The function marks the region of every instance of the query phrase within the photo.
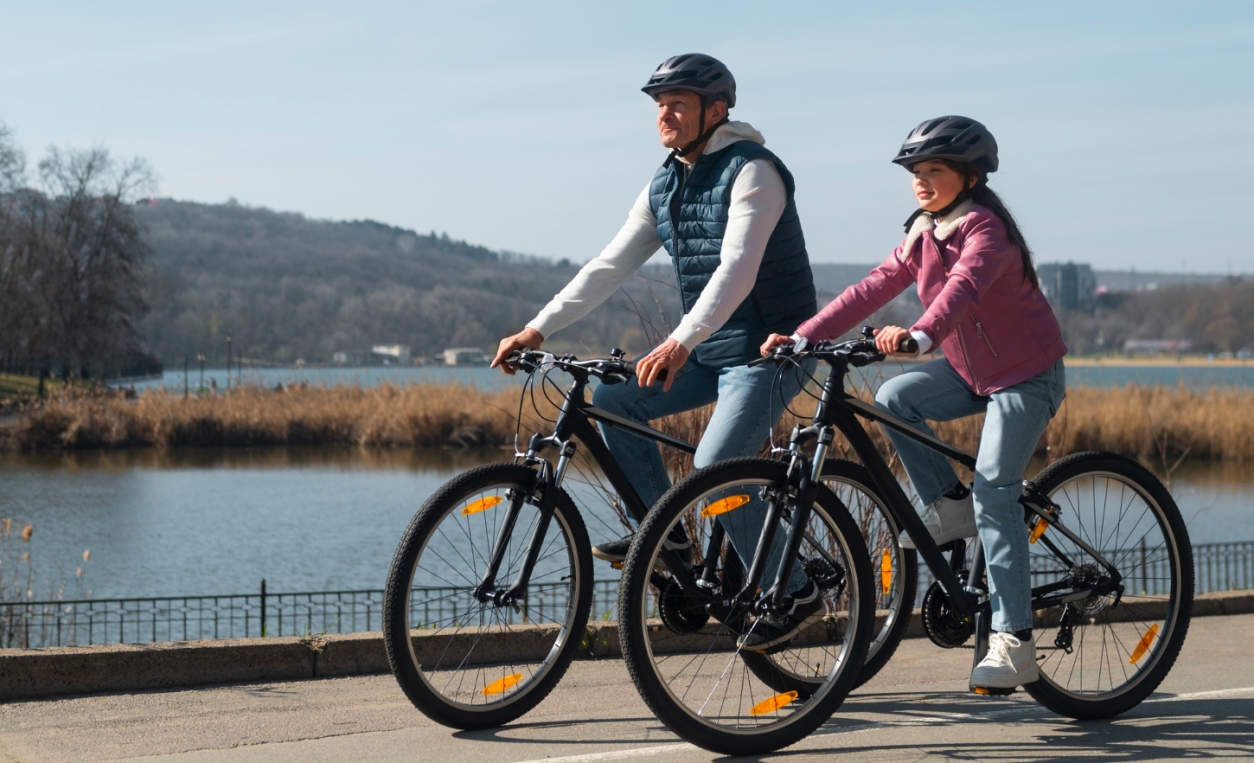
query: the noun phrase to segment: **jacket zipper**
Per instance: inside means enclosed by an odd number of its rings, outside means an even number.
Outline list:
[[[994,357],[998,357],[998,354],[993,347],[989,339],[982,329],[982,325],[978,318],[973,314],[973,320],[977,329],[977,333],[984,341],[986,345]]]
[[[677,282],[680,287],[681,300],[684,316],[690,311],[685,294],[684,296],[682,273],[680,262],[678,223],[679,212],[682,206],[682,195],[687,177],[687,167],[682,162],[672,159],[678,165],[676,169],[677,183],[676,189],[670,201],[669,207],[672,229],[672,255],[677,278]]]
[[[978,394],[982,394],[978,377],[976,374],[967,349],[964,336],[960,324],[956,328],[965,363],[975,383],[975,387],[974,391]]]
[[[977,394],[981,394],[981,386],[972,363],[965,343],[965,339],[960,323],[956,328],[964,360],[974,382],[975,389],[974,390]],[[939,246],[934,246],[939,261],[946,281],[948,280],[948,268],[939,250]],[[983,336],[982,330],[977,319],[976,323],[978,332]],[[991,343],[988,348],[992,351]]]

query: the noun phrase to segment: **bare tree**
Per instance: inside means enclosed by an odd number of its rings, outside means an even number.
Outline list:
[[[13,179],[3,193],[6,208],[0,223],[0,286],[7,306],[0,311],[0,358],[9,366],[38,371],[42,376],[59,369],[63,375],[85,376],[110,370],[106,367],[136,342],[135,323],[147,309],[144,293],[147,248],[133,210],[134,201],[154,188],[153,174],[142,160],[116,161],[105,149],[75,150],[51,149],[38,166],[37,188],[23,188],[21,155],[0,139],[0,173],[9,167]]]

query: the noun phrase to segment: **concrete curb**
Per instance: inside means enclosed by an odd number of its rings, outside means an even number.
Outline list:
[[[380,632],[323,636],[317,639],[283,638],[247,639],[17,650],[0,650],[0,701],[91,693],[162,689],[210,684],[293,680],[386,673],[390,671]],[[1205,594],[1195,597],[1193,616],[1198,617],[1254,613],[1254,590]],[[575,654],[575,659],[600,659],[621,657],[616,622],[593,622]],[[502,654],[528,636],[525,632],[505,634],[487,647],[490,652]],[[906,632],[907,639],[925,636],[917,609]]]

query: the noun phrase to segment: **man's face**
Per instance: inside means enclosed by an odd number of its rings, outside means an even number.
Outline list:
[[[656,98],[658,109],[658,126],[661,142],[664,147],[669,149],[682,148],[700,136],[701,97],[694,92],[678,90],[660,93]],[[705,123],[707,127],[716,123],[726,114],[726,103],[717,101],[707,109]]]

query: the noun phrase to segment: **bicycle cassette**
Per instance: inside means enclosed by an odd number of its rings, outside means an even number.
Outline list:
[[[922,603],[922,618],[925,631],[931,641],[941,648],[951,649],[963,646],[974,632],[974,623],[970,621],[964,622],[953,609],[945,592],[938,582],[933,582],[927,590]]]
[[[668,629],[677,634],[693,633],[701,629],[710,617],[699,597],[689,595],[671,578],[661,590],[658,597],[658,608],[660,617]]]

